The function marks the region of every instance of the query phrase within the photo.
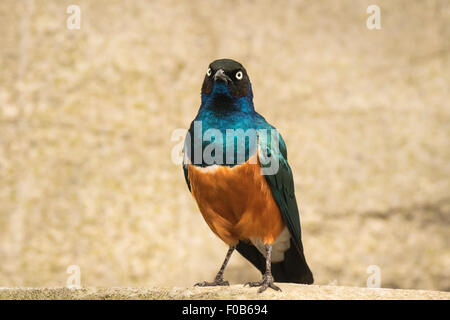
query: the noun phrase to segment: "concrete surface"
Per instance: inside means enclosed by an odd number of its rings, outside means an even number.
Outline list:
[[[419,290],[387,289],[364,288],[337,286],[312,286],[289,284],[279,284],[283,292],[277,292],[270,290],[258,295],[256,289],[235,285],[229,287],[201,288],[160,287],[146,288],[129,288],[125,287],[107,288],[97,288],[91,287],[79,289],[55,288],[0,288],[0,300],[17,299],[48,299],[52,300],[65,299],[245,299],[286,299],[299,300],[334,299],[430,299],[450,300],[450,292]]]

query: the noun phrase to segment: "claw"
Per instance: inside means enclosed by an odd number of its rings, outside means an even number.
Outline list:
[[[265,281],[258,290],[258,293],[262,293],[263,292],[268,288],[270,287],[272,289],[276,291],[281,291],[281,289],[272,282]]]
[[[244,288],[245,286],[254,287],[261,286],[263,283],[263,281],[258,281],[256,282],[248,282],[244,284]]]
[[[244,284],[244,286],[255,287],[261,287],[258,289],[258,293],[261,293],[264,292],[267,288],[271,287],[270,288],[276,291],[281,291],[281,289],[277,286],[274,284],[273,277],[264,275],[262,280],[257,282],[248,282]]]
[[[212,286],[229,286],[229,282],[222,279],[216,279],[215,281],[211,282],[204,281],[202,282],[197,283],[193,286],[203,287]]]

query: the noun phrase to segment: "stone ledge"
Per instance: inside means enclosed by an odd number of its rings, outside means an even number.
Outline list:
[[[119,287],[115,288],[100,288],[90,287],[78,289],[56,288],[0,288],[0,300],[9,299],[47,299],[51,300],[68,299],[162,299],[274,299],[304,300],[329,299],[402,299],[437,299],[450,300],[450,292],[419,290],[387,289],[381,289],[335,286],[284,284],[279,284],[283,292],[276,292],[270,289],[259,295],[256,288],[249,288],[242,285],[233,285],[229,287],[189,288],[172,287],[174,288],[162,287],[136,288]]]

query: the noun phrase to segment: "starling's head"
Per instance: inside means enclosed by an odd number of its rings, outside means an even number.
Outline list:
[[[244,97],[252,97],[250,81],[245,69],[239,62],[229,59],[214,60],[208,67],[202,87],[202,95],[208,96],[227,97],[232,99],[236,99]]]

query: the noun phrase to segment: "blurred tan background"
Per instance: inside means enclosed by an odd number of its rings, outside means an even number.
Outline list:
[[[252,77],[256,109],[280,130],[286,140],[300,208],[305,250],[317,284],[365,286],[370,264],[381,267],[383,287],[450,290],[450,93],[450,3],[446,1],[286,1],[277,4],[272,1],[65,1],[1,0],[0,13],[0,286],[65,286],[68,265],[80,265],[82,286],[189,286],[199,281],[212,279],[225,256],[226,246],[209,231],[186,187],[181,167],[171,161],[173,129],[187,128],[200,106],[200,85],[210,61],[228,56],[242,62]],[[224,275],[233,284],[260,278],[256,270],[236,253]],[[67,5],[76,3],[81,9],[81,30],[66,29]],[[381,30],[366,29],[367,8],[371,3],[381,6]]]

